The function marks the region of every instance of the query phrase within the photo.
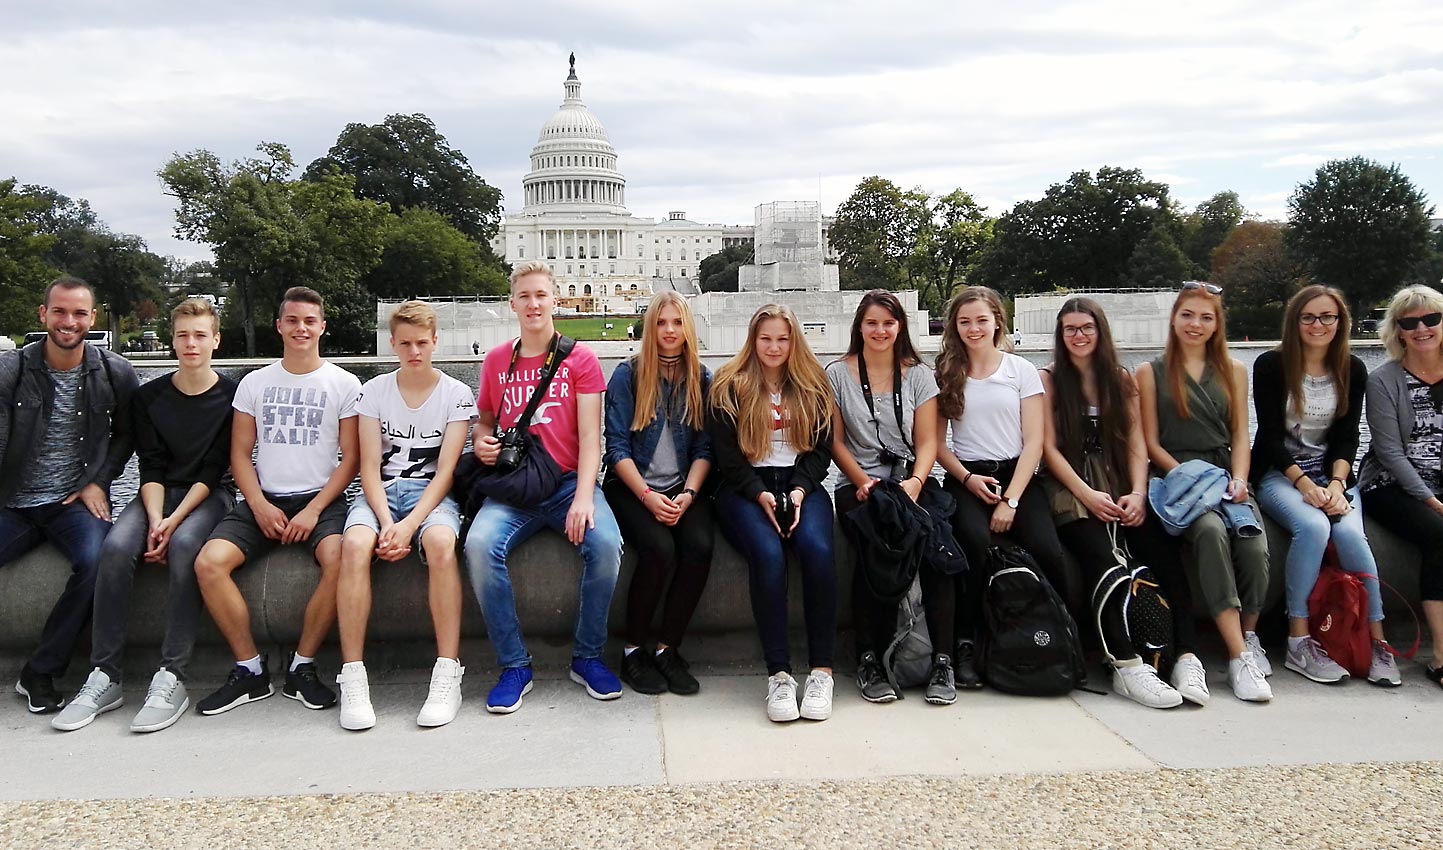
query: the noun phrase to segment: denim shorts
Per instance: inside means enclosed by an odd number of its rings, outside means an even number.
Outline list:
[[[408,516],[420,500],[425,489],[431,483],[431,479],[411,479],[397,478],[386,484],[385,489],[389,509],[393,519],[398,521]],[[459,538],[461,525],[460,509],[454,499],[448,494],[437,507],[432,510],[419,526],[416,537],[417,543],[429,528],[440,526],[448,528]],[[362,526],[379,533],[380,522],[363,494],[352,503],[345,520],[345,529]]]

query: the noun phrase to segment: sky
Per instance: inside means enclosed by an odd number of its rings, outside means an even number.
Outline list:
[[[391,113],[425,113],[515,211],[536,133],[563,98],[568,53],[575,51],[586,104],[605,124],[627,181],[628,206],[635,215],[662,219],[674,209],[699,222],[750,223],[757,203],[817,199],[829,213],[869,174],[937,194],[965,188],[995,216],[1079,171],[1111,166],[1139,168],[1190,208],[1221,190],[1237,191],[1248,211],[1263,219],[1285,219],[1287,196],[1328,159],[1360,155],[1399,166],[1436,206],[1443,197],[1443,6],[1434,0],[1183,4],[1113,0],[1090,2],[729,2],[481,3],[454,0],[203,3],[0,0],[0,175],[87,199],[112,230],[138,234],[158,253],[200,260],[207,247],[174,239],[174,206],[155,174],[172,154],[205,148],[228,161],[248,156],[262,140],[287,143],[301,167],[325,153],[347,122],[378,123]]]

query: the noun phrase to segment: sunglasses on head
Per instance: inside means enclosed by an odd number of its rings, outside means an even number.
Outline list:
[[[1183,284],[1182,289],[1183,292],[1202,290],[1214,296],[1221,296],[1223,292],[1222,288],[1216,285],[1204,282],[1196,281],[1188,281]]]
[[[1428,327],[1436,327],[1443,322],[1443,312],[1435,312],[1421,316],[1401,317],[1396,320],[1396,325],[1401,329],[1407,331],[1414,331],[1419,327],[1420,323]]]

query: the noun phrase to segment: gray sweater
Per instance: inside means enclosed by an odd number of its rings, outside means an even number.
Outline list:
[[[1370,447],[1363,460],[1359,480],[1360,489],[1366,491],[1382,482],[1385,470],[1409,494],[1420,500],[1427,500],[1435,495],[1418,473],[1407,456],[1407,447],[1415,425],[1415,418],[1408,388],[1408,375],[1399,361],[1391,360],[1370,373],[1367,381],[1366,402],[1366,416],[1371,436]]]

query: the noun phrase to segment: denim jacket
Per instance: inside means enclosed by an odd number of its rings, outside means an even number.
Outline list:
[[[76,412],[87,420],[82,431],[82,444],[75,447],[85,461],[81,486],[93,483],[108,491],[113,480],[120,475],[132,452],[130,404],[139,382],[131,364],[121,356],[86,344],[80,388],[81,401]],[[18,490],[33,459],[40,451],[47,433],[55,386],[47,375],[43,340],[0,356],[0,504],[7,502]]]
[[[644,476],[649,467],[660,439],[673,388],[671,384],[663,382],[656,409],[656,417],[638,433],[631,430],[635,406],[634,373],[631,358],[618,363],[608,383],[605,405],[605,464],[611,469],[622,459],[631,459]],[[683,476],[694,461],[701,459],[711,460],[710,441],[706,429],[694,429],[673,419],[671,431],[678,459],[685,459],[682,468]],[[702,397],[705,401],[711,378],[709,371],[702,366]]]
[[[1168,533],[1175,536],[1181,535],[1194,521],[1209,511],[1217,511],[1230,531],[1238,537],[1254,537],[1261,534],[1262,530],[1250,504],[1233,502],[1226,498],[1230,472],[1203,460],[1195,459],[1184,462],[1161,478],[1155,477],[1149,482],[1148,499],[1153,511]]]

